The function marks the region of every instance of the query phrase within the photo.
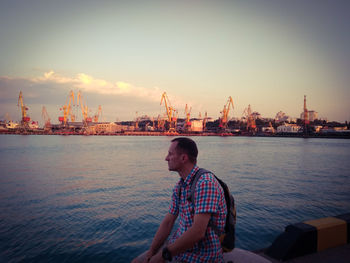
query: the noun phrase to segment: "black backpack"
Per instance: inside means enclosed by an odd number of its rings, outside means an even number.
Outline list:
[[[233,197],[229,190],[227,185],[214,174],[213,173],[202,168],[200,168],[193,177],[191,187],[191,194],[188,200],[194,203],[194,196],[196,184],[199,179],[203,174],[208,173],[213,174],[216,179],[222,187],[224,191],[225,198],[227,209],[226,221],[225,226],[225,230],[223,234],[218,233],[218,229],[213,225],[209,224],[219,236],[220,241],[224,252],[229,252],[233,250],[235,246],[235,233],[236,215],[236,211],[235,202]]]

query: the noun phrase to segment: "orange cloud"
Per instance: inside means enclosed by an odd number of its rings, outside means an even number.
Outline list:
[[[126,82],[120,81],[113,83],[107,81],[102,79],[98,79],[84,73],[80,73],[73,77],[67,77],[57,73],[52,70],[44,73],[43,76],[32,78],[31,81],[39,83],[51,82],[61,84],[71,84],[75,88],[79,89],[83,91],[102,94],[107,95],[122,95],[133,96],[143,98],[149,100],[159,101],[161,96],[161,92],[159,88],[156,87],[152,88],[138,87]]]

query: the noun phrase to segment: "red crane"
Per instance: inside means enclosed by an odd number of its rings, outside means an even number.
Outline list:
[[[252,132],[256,132],[256,125],[255,120],[252,114],[250,105],[247,106],[249,107],[245,109],[243,113],[243,114],[245,117],[247,121],[247,131]]]
[[[234,108],[234,104],[231,96],[230,95],[226,104],[221,112],[222,115],[220,119],[219,127],[222,129],[226,129],[227,127],[229,111],[230,111],[230,106],[232,107],[232,111]]]

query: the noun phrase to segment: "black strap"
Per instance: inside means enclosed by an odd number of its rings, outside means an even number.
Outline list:
[[[205,169],[201,168],[199,168],[192,179],[190,191],[190,198],[189,196],[188,201],[192,202],[194,205],[194,198],[195,188],[198,181],[203,174],[207,173],[211,173],[211,172]]]
[[[206,173],[211,173],[211,172],[206,170],[203,168],[199,168],[191,179],[190,184],[190,197],[188,197],[188,201],[193,203],[194,205],[194,197],[195,187],[197,183],[197,182],[202,175]],[[179,203],[181,202],[182,186],[183,185],[179,185],[178,196]]]
[[[188,197],[188,201],[192,202],[192,204],[196,204],[194,202],[194,198],[196,185],[198,181],[203,174],[210,173],[213,175],[218,182],[219,186],[220,184],[218,178],[216,177],[214,173],[203,168],[198,169],[192,180],[191,189],[190,194],[191,192],[189,199]],[[214,223],[210,220],[208,224],[208,227],[211,227],[218,236],[221,234],[217,226],[213,224]]]

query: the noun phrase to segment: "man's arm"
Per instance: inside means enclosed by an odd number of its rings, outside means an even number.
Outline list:
[[[172,256],[173,257],[178,254],[183,252],[194,247],[194,245],[205,237],[206,230],[212,213],[201,213],[195,215],[193,225],[177,239],[174,243],[167,246]],[[155,257],[155,262],[161,261],[162,257],[162,251],[159,251]],[[152,258],[151,262],[154,259]]]
[[[193,225],[177,239],[174,243],[169,245],[168,248],[172,256],[176,255],[194,247],[194,245],[204,238],[211,215],[211,213],[201,213],[199,214],[195,214],[194,219]]]
[[[149,251],[148,256],[152,256],[157,253],[157,252],[161,246],[162,246],[169,235],[172,229],[177,217],[177,215],[172,215],[174,214],[167,213],[160,225],[155,235],[153,240]]]

